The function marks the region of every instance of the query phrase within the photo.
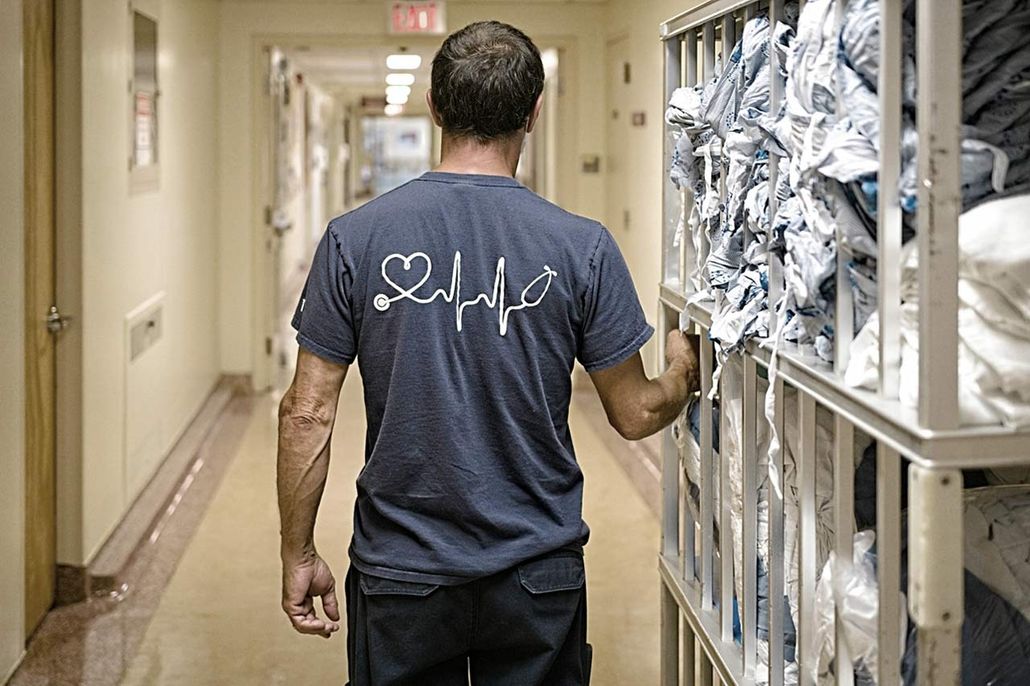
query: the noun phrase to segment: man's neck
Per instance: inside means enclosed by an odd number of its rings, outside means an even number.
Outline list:
[[[441,145],[441,162],[434,171],[452,173],[490,175],[514,177],[520,156],[525,134],[519,133],[507,138],[480,144],[472,138],[452,136],[444,133]]]

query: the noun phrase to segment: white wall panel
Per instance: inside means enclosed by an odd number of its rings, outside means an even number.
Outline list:
[[[151,431],[156,451],[167,452],[202,403],[217,377],[216,275],[218,262],[217,219],[217,4],[201,0],[161,0],[147,5],[158,17],[159,80],[161,95],[158,102],[160,183],[157,191],[129,192],[129,104],[125,88],[131,67],[131,15],[119,0],[95,0],[82,4],[82,274],[83,380],[82,559],[60,561],[78,565],[90,559],[136,495],[136,489],[153,465],[128,464],[125,441],[139,428],[127,426],[125,316],[160,291],[165,291],[162,346],[164,364],[147,366],[148,379],[132,382],[146,387],[151,397],[148,405],[161,419]]]

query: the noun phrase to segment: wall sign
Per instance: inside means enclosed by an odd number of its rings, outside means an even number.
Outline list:
[[[154,164],[156,160],[155,149],[155,140],[154,101],[153,94],[145,91],[136,91],[135,96],[134,118],[135,124],[134,157],[134,166],[143,167]]]
[[[158,167],[160,160],[159,116],[158,53],[158,24],[157,19],[134,9],[132,15],[130,90],[130,133],[129,179],[131,192],[156,190],[158,181]]]
[[[391,1],[387,3],[389,16],[388,33],[392,35],[406,35],[417,34],[440,35],[446,33],[445,12],[445,0],[424,0],[407,2]]]

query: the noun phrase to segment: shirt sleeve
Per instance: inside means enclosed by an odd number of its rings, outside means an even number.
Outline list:
[[[301,297],[294,314],[291,324],[297,332],[297,341],[301,347],[331,362],[350,365],[356,357],[356,333],[354,329],[350,298],[352,278],[341,253],[340,246],[331,230],[327,230],[317,247]]]
[[[589,284],[584,301],[584,313],[577,357],[587,371],[592,372],[616,366],[638,352],[654,333],[654,329],[647,322],[625,260],[610,233],[602,228],[602,234],[590,262]]]

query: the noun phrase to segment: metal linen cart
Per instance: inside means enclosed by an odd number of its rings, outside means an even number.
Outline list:
[[[786,346],[775,357],[761,340],[749,340],[743,352],[742,455],[741,574],[742,597],[735,598],[731,504],[727,450],[716,461],[713,449],[713,343],[702,334],[699,518],[692,512],[679,449],[670,429],[663,438],[661,580],[661,684],[748,684],[766,680],[758,656],[757,596],[759,483],[757,426],[766,420],[759,397],[759,376],[768,375],[772,387],[774,431],[783,436],[787,390],[795,394],[800,447],[796,454],[800,498],[797,538],[799,578],[797,644],[800,683],[811,683],[805,666],[814,659],[806,639],[814,629],[816,579],[815,434],[817,407],[833,416],[833,548],[838,560],[852,560],[854,525],[854,439],[857,430],[877,440],[877,521],[879,620],[877,665],[881,683],[900,684],[902,613],[908,612],[918,631],[918,680],[928,684],[959,683],[963,610],[962,468],[996,467],[1030,463],[1029,434],[1001,426],[962,427],[958,416],[958,216],[961,210],[959,153],[961,42],[961,0],[917,0],[918,119],[919,150],[918,171],[919,342],[919,403],[917,411],[899,402],[902,212],[897,192],[902,94],[902,0],[880,0],[880,140],[877,261],[878,314],[881,325],[878,392],[847,387],[841,378],[851,340],[852,300],[842,259],[837,264],[835,364],[831,365]],[[717,51],[726,63],[745,22],[763,11],[774,21],[783,16],[784,1],[705,0],[663,24],[665,103],[677,89],[715,76]],[[712,301],[694,299],[688,272],[702,260],[688,240],[673,240],[685,204],[683,194],[663,173],[664,216],[659,315],[660,333],[683,324],[706,333],[712,323]],[[768,598],[784,596],[784,510],[782,449],[769,455]],[[898,475],[904,461],[908,462],[908,608],[901,607],[901,485]],[[770,631],[768,643],[768,681],[775,686],[784,683],[784,632]],[[835,670],[837,683],[852,683],[852,670],[837,619]],[[782,266],[772,259],[769,266],[770,303],[782,289]],[[785,610],[780,602],[768,603],[769,627],[783,627]],[[784,95],[773,78],[770,110],[775,112]],[[674,147],[667,129],[663,165],[668,170]],[[778,51],[770,48],[770,70],[780,69]],[[734,637],[734,605],[739,609],[739,642]]]

